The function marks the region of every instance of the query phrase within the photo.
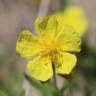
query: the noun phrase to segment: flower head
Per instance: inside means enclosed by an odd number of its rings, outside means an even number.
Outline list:
[[[55,66],[56,73],[65,74],[70,74],[70,73],[76,64],[77,58],[76,60],[76,56],[71,52],[78,52],[80,51],[80,47],[81,41],[80,37],[78,34],[79,28],[78,30],[76,30],[74,26],[73,26],[65,20],[67,19],[63,19],[61,17],[57,18],[55,17],[57,16],[43,16],[39,18],[38,18],[35,22],[37,33],[38,31],[38,36],[35,35],[30,31],[26,29],[21,32],[17,41],[16,48],[16,50],[22,57],[29,58],[29,61],[27,65],[27,69],[29,74],[36,79],[43,81],[45,81],[52,77],[53,75],[52,61],[54,64],[54,68]],[[33,57],[34,55],[34,59],[32,61],[31,57]],[[71,23],[73,22],[74,23],[75,18]],[[67,22],[63,23],[61,23],[65,21]],[[62,17],[64,18],[66,16]],[[69,20],[71,19],[70,17]],[[81,32],[81,29],[80,30]]]

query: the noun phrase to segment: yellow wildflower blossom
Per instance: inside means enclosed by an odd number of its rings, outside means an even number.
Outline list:
[[[27,65],[27,70],[29,74],[33,77],[38,80],[45,81],[52,77],[53,75],[53,71],[52,64],[54,64],[55,69],[56,73],[63,74],[70,74],[70,73],[76,64],[76,62],[77,60],[75,55],[70,52],[79,52],[80,50],[80,46],[81,42],[80,37],[76,31],[77,31],[74,26],[73,26],[65,20],[66,22],[66,24],[62,23],[63,22],[64,22],[62,18],[61,17],[57,20],[54,16],[43,16],[39,18],[35,21],[35,22],[37,33],[38,31],[38,36],[34,35],[30,30],[26,29],[22,30],[17,41],[16,48],[16,50],[22,57],[30,59]],[[34,57],[33,61],[32,58],[32,57]],[[69,19],[71,19],[70,16]],[[77,18],[76,19],[77,21]],[[75,19],[74,20],[75,22]],[[60,23],[61,22],[61,25]],[[62,25],[63,24],[65,25]],[[63,27],[60,27],[61,26]]]
[[[67,24],[73,27],[76,32],[78,32],[81,37],[82,37],[87,30],[88,24],[88,22],[82,8],[74,6],[68,6],[70,7],[66,7],[63,12],[59,12],[52,15],[57,19],[57,20],[60,24],[59,27],[61,28],[64,26],[62,25],[67,25]]]

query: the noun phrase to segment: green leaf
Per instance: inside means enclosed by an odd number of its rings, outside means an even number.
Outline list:
[[[26,74],[24,74],[25,77],[28,82],[34,87],[40,90],[40,91],[44,91],[41,89],[43,88],[41,84],[38,82],[34,80],[29,76]]]
[[[25,77],[28,82],[34,87],[44,94],[46,94],[52,92],[56,90],[53,85],[49,82],[45,83],[37,82],[37,81],[32,79],[31,77],[26,74],[24,74]]]
[[[0,96],[9,96],[7,95],[6,94],[4,91],[0,90]]]

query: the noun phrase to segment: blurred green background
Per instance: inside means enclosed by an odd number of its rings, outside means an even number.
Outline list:
[[[0,96],[41,96],[40,92],[35,88],[31,87],[28,83],[24,78],[24,72],[26,72],[26,65],[27,61],[19,57],[15,50],[15,48],[17,37],[19,33],[22,28],[28,28],[34,31],[34,21],[38,16],[45,15],[55,12],[63,10],[67,5],[74,5],[79,6],[83,8],[87,17],[89,21],[89,26],[87,31],[83,38],[82,49],[82,51],[78,54],[78,60],[77,65],[75,69],[74,75],[74,79],[70,88],[70,90],[66,90],[71,94],[64,95],[67,96],[96,96],[96,23],[96,0],[49,0],[0,0]],[[61,77],[58,77],[58,85],[61,85],[59,84],[62,79]],[[50,96],[52,95],[47,95]]]

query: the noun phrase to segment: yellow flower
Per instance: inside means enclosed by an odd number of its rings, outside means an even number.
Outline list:
[[[57,19],[57,20],[60,24],[59,28],[60,26],[60,28],[64,26],[62,25],[67,25],[67,24],[73,27],[76,32],[78,32],[81,37],[82,37],[87,30],[88,24],[88,20],[87,20],[82,8],[74,6],[68,6],[70,7],[66,7],[63,12],[59,12],[52,15]]]
[[[68,15],[69,20],[73,21],[70,23],[66,21],[66,19],[62,19],[61,16],[58,20],[54,17],[56,16],[43,16],[39,18],[35,21],[36,29],[38,33],[38,36],[34,34],[29,30],[25,29],[21,32],[17,41],[16,48],[16,50],[22,57],[30,59],[27,65],[27,70],[29,74],[33,77],[38,80],[45,81],[52,77],[53,75],[53,71],[52,64],[54,64],[55,69],[56,73],[63,74],[70,74],[70,73],[76,64],[77,58],[76,60],[76,56],[71,53],[74,52],[78,52],[80,51],[80,47],[81,41],[80,37],[76,31],[82,31],[83,25],[82,28],[78,29],[80,27],[76,28],[79,30],[76,30],[75,26],[71,25],[71,23],[75,24],[74,21],[76,20],[71,20],[70,16]],[[61,22],[65,22],[62,20],[65,20],[66,23],[65,24]],[[67,16],[65,16],[66,17],[67,19]],[[77,18],[76,19],[77,21]]]

